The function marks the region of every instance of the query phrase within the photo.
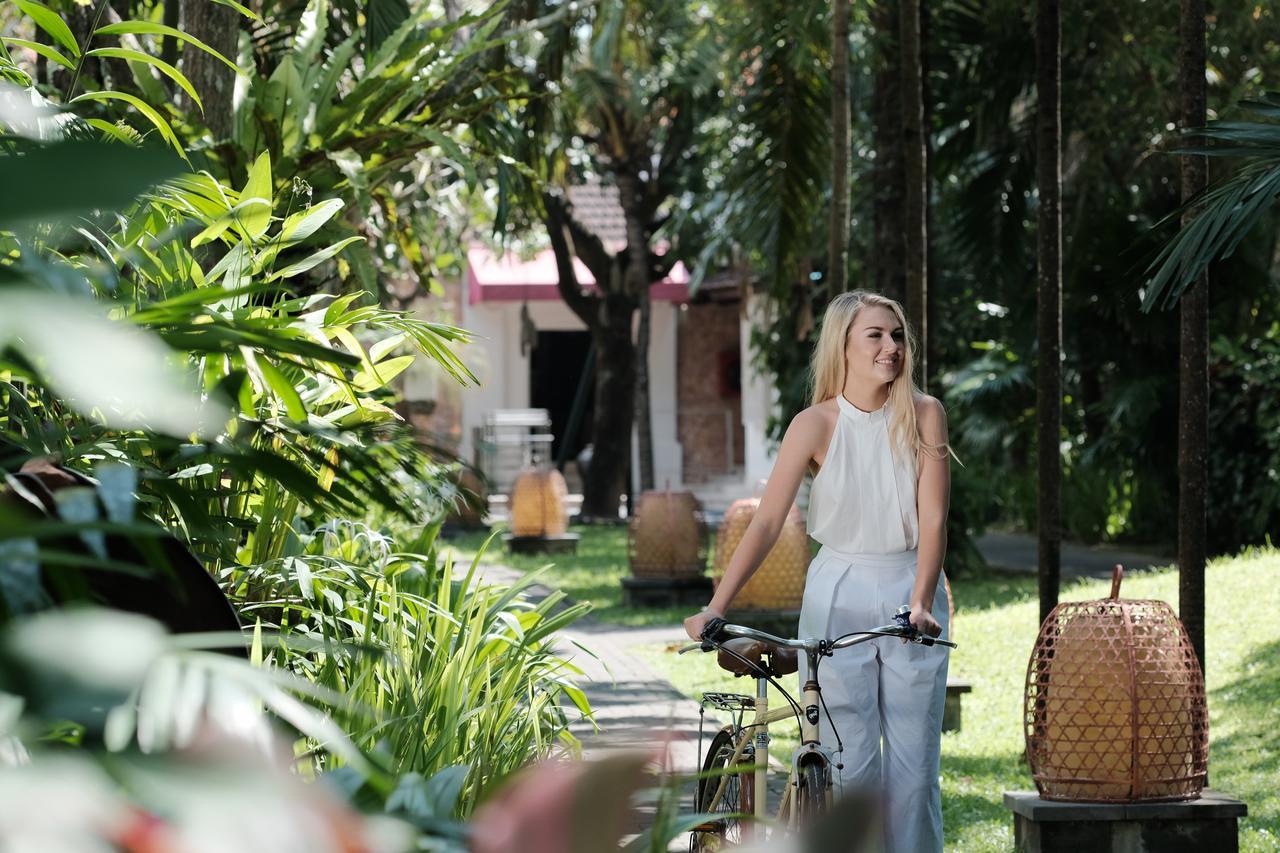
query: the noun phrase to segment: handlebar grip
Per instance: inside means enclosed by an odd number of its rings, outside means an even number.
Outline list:
[[[721,637],[724,626],[728,623],[723,618],[713,617],[705,625],[700,637],[704,642],[711,641],[718,641]]]

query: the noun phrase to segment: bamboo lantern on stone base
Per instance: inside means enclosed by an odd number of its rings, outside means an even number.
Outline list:
[[[520,472],[513,484],[510,497],[511,525],[512,533],[518,537],[562,536],[567,531],[566,482],[558,470],[531,470]]]
[[[686,491],[673,492],[668,489],[663,491],[647,491],[640,496],[628,527],[629,561],[632,575],[638,578],[653,578],[672,579],[702,577],[706,567],[705,530],[699,516],[699,505],[695,495]]]
[[[1193,799],[1201,793],[1207,772],[1208,722],[1203,676],[1185,628],[1169,605],[1160,601],[1126,600],[1118,598],[1123,569],[1116,565],[1111,597],[1102,600],[1060,603],[1044,621],[1029,663],[1024,708],[1027,755],[1040,795],[1047,800],[1126,802]]]
[[[734,599],[734,607],[749,610],[800,610],[807,571],[811,556],[807,532],[799,510],[793,504],[777,541],[756,572]],[[760,503],[759,497],[737,500],[727,510],[718,530],[713,578],[717,586]]]

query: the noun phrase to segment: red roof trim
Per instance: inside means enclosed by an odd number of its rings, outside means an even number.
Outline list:
[[[549,248],[525,262],[512,252],[496,257],[484,246],[473,246],[467,253],[467,281],[468,303],[515,301],[546,301],[559,300],[558,273],[553,253]],[[651,299],[681,303],[688,301],[689,273],[682,263],[677,263],[666,278],[652,286]],[[574,262],[575,273],[584,290],[598,291],[594,278],[582,262],[575,257]]]

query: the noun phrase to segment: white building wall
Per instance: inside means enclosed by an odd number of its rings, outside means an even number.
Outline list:
[[[673,490],[682,486],[683,449],[678,440],[677,411],[678,380],[677,373],[677,326],[679,319],[679,305],[668,302],[654,302],[651,308],[650,325],[649,371],[651,423],[653,444],[655,488],[662,489],[669,483]],[[640,485],[639,476],[638,438],[633,432],[632,490],[638,492]]]
[[[773,467],[776,451],[767,437],[767,424],[770,414],[777,409],[778,395],[768,376],[759,373],[753,364],[753,355],[751,351],[751,330],[762,309],[762,303],[757,295],[751,294],[740,327],[742,407],[744,434],[744,485],[753,492],[759,480],[767,479]]]
[[[474,433],[482,424],[487,411],[502,408],[524,408],[530,405],[529,358],[520,351],[520,302],[487,302],[463,305],[460,325],[477,336],[476,342],[463,350],[463,359],[480,381],[479,387],[465,389],[461,395],[462,427],[463,434],[460,453],[464,459],[475,460]],[[651,320],[649,369],[656,486],[662,487],[669,479],[674,489],[682,483],[682,449],[677,439],[677,376],[676,327],[678,306],[667,301],[653,304]],[[585,326],[564,303],[557,301],[528,302],[529,315],[537,329],[545,331],[568,331],[585,330]]]

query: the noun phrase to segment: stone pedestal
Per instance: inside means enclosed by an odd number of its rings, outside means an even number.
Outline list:
[[[962,722],[961,713],[961,695],[972,691],[972,684],[956,679],[948,679],[946,689],[942,727],[942,732],[960,731]]]
[[[787,610],[776,610],[737,608],[729,610],[725,617],[728,623],[750,627],[786,639],[796,638],[798,629],[799,609]]]
[[[537,554],[542,553],[575,553],[580,536],[578,534],[566,533],[567,534],[540,536],[519,536],[508,534],[503,536],[503,541],[511,553]]]
[[[1238,819],[1247,813],[1246,804],[1206,789],[1199,799],[1178,802],[1114,804],[1046,801],[1034,792],[1004,792],[1004,805],[1014,813],[1014,849],[1020,853],[1145,853],[1238,853]]]
[[[647,607],[670,607],[681,606],[702,607],[710,600],[712,593],[712,585],[710,577],[702,576],[671,578],[641,578],[629,576],[621,579],[623,594],[623,603],[628,606]]]

